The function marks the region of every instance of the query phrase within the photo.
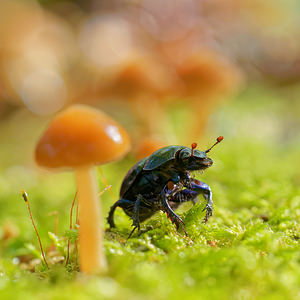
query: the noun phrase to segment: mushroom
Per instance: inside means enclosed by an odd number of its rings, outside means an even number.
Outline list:
[[[98,200],[98,194],[93,165],[98,164],[103,164],[117,160],[123,157],[130,150],[130,141],[127,132],[115,121],[103,113],[95,109],[82,105],[74,105],[62,112],[50,123],[48,128],[43,135],[37,145],[35,153],[36,162],[41,166],[49,168],[73,168],[75,172],[80,211],[79,210],[80,225],[79,234],[80,256],[80,271],[91,274],[105,270],[106,266],[106,261],[103,248],[103,234],[101,212]]]
[[[170,89],[176,78],[173,71],[164,64],[159,62],[153,57],[145,55],[137,54],[135,58],[129,59],[119,66],[119,69],[114,78],[107,86],[100,88],[99,94],[105,99],[122,99],[127,100],[129,106],[132,113],[139,125],[139,129],[142,128],[143,132],[139,132],[139,135],[143,137],[159,133],[164,126],[165,113],[162,110],[162,103],[170,91]]]
[[[223,99],[233,94],[240,89],[242,82],[242,75],[238,67],[221,55],[209,50],[203,48],[185,58],[176,68],[177,73],[183,84],[183,88],[180,92],[181,97],[191,103],[194,112],[189,121],[191,126],[187,131],[189,133],[187,136],[188,141],[193,140],[197,140],[203,133],[212,112]]]
[[[155,137],[151,137],[151,136],[142,140],[138,146],[135,152],[135,156],[137,160],[140,160],[150,155],[157,150],[161,148],[166,146],[166,143],[159,139]]]

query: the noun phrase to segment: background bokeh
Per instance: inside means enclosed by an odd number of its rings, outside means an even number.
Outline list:
[[[83,103],[95,106],[106,111],[124,125],[130,132],[137,157],[140,158],[162,145],[183,143],[190,144],[193,140],[200,141],[206,131],[209,120],[216,108],[223,107],[249,86],[257,85],[267,87],[284,99],[292,112],[299,93],[298,85],[300,72],[299,9],[299,1],[218,1],[191,0],[161,1],[39,1],[3,0],[0,4],[0,112],[2,123],[18,118],[15,126],[20,126],[20,136],[7,134],[20,141],[26,138],[30,142],[25,132],[27,127],[33,136],[49,118],[72,103]],[[174,127],[169,121],[169,112],[178,109],[188,110],[189,116]],[[24,143],[22,156],[29,160],[31,146],[27,149]]]

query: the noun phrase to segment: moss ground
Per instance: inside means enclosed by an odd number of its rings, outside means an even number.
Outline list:
[[[15,157],[11,153],[11,160],[15,159],[14,165],[8,166],[9,157],[7,147],[0,159],[2,163],[0,179],[0,222],[1,228],[0,255],[0,299],[11,299],[173,299],[300,299],[300,187],[299,124],[296,119],[300,109],[296,104],[269,92],[252,90],[243,94],[235,101],[219,109],[212,117],[208,136],[203,140],[211,141],[221,133],[227,138],[210,155],[216,164],[199,178],[209,184],[213,191],[215,206],[214,215],[207,224],[202,224],[204,200],[193,206],[188,204],[178,210],[185,223],[189,238],[177,231],[162,212],[143,224],[140,235],[136,234],[124,245],[130,230],[130,221],[119,209],[116,214],[117,228],[106,232],[105,244],[109,270],[104,276],[86,277],[72,270],[76,267],[72,263],[66,268],[57,262],[48,270],[41,264],[37,263],[34,273],[24,269],[33,263],[33,257],[39,258],[38,244],[24,203],[20,194],[21,188],[25,188],[29,196],[33,214],[43,242],[48,254],[52,241],[56,244],[55,258],[66,254],[66,236],[76,238],[76,230],[68,231],[69,213],[75,190],[72,174],[41,174],[23,162],[20,153]],[[102,194],[105,215],[116,197],[122,178],[135,160],[129,158],[121,162],[104,167],[103,172],[113,189]],[[169,117],[175,125],[184,121],[189,112],[189,107],[185,111],[175,106]],[[57,237],[47,233],[55,231],[55,215],[47,216],[52,211],[59,211],[59,221]],[[105,187],[99,175],[100,190]],[[210,142],[203,142],[204,146],[198,148],[206,148]]]

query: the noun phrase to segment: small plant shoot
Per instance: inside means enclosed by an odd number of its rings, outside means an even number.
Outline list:
[[[28,208],[29,213],[30,217],[32,223],[38,239],[41,251],[41,252],[44,262],[48,269],[50,269],[49,268],[44,252],[40,238],[36,227],[33,219],[30,207],[28,196],[25,190],[22,190],[22,196]]]

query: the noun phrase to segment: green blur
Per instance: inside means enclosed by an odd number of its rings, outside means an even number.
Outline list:
[[[203,224],[203,198],[194,206],[186,204],[178,212],[183,218],[189,238],[177,231],[163,213],[159,213],[142,225],[140,236],[136,232],[125,246],[126,239],[131,229],[129,220],[121,210],[117,210],[115,219],[117,228],[106,232],[105,246],[109,269],[106,275],[86,277],[75,271],[76,266],[70,264],[67,269],[61,264],[50,265],[50,271],[39,263],[34,273],[23,271],[15,257],[39,257],[39,246],[29,218],[27,208],[21,196],[21,187],[27,191],[33,215],[45,249],[53,242],[61,256],[66,254],[66,236],[74,243],[77,230],[68,231],[70,210],[75,191],[72,173],[42,175],[22,161],[20,152],[15,160],[19,164],[12,166],[6,164],[8,157],[1,156],[0,195],[0,225],[2,232],[0,247],[0,299],[7,299],[182,299],[300,299],[300,187],[299,125],[297,118],[299,104],[272,92],[254,88],[243,93],[233,102],[219,108],[212,117],[207,136],[198,143],[200,150],[206,149],[218,135],[224,135],[224,141],[212,150],[209,156],[214,160],[214,165],[198,178],[209,184],[213,192],[215,207],[214,215],[207,224]],[[121,181],[134,160],[130,157],[123,161],[104,167],[103,172],[112,188],[111,192],[105,190],[102,199],[105,216],[117,196]],[[173,129],[191,113],[181,107],[173,106],[169,118]],[[3,240],[3,225],[9,223],[19,229],[19,234],[14,238]],[[54,216],[47,216],[50,211],[59,211],[59,223],[57,236],[47,234],[54,231]],[[99,177],[99,189],[103,190],[105,186]],[[179,139],[181,133],[175,130]]]

